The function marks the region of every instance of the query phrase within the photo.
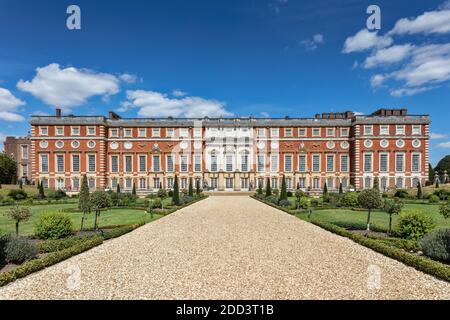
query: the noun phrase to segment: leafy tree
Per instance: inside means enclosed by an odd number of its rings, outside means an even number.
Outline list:
[[[409,211],[401,214],[398,220],[397,227],[397,232],[401,238],[412,240],[417,240],[421,238],[426,234],[434,229],[435,226],[432,217],[425,215],[420,211]]]
[[[379,187],[379,178],[377,177],[375,177],[374,180],[373,188],[377,190],[381,189]]]
[[[442,216],[446,219],[448,219],[450,216],[450,201],[448,201],[442,204],[441,205],[439,210]]]
[[[430,162],[429,164],[429,176],[428,181],[432,183],[434,181],[435,171],[432,166]]]
[[[295,196],[297,200],[296,203],[297,201],[297,210],[300,206],[300,203],[302,198],[303,198],[305,194],[304,193],[301,189],[297,189],[295,192]]]
[[[132,195],[135,196],[137,195],[136,190],[136,186],[135,182],[133,182]]]
[[[310,206],[310,202],[308,198],[304,196],[300,198],[299,204],[300,208],[305,209],[303,210],[307,210]]]
[[[417,188],[417,197],[418,199],[422,199],[423,197],[423,195],[421,183],[419,180]]]
[[[121,193],[121,190],[120,185],[121,184],[117,183],[116,193],[119,194]]]
[[[404,205],[403,201],[398,198],[396,198],[393,200],[385,199],[383,209],[388,215],[389,213],[389,233],[392,233],[392,216],[395,214],[400,214],[404,206]]]
[[[15,207],[10,209],[3,215],[15,221],[16,235],[18,238],[19,234],[19,226],[20,222],[29,220],[32,214],[29,208],[18,206]]]
[[[339,185],[339,194],[343,194],[343,188],[342,181]]]
[[[92,205],[90,201],[90,196],[88,182],[87,177],[85,174],[82,179],[82,182],[80,190],[79,197],[78,207],[83,213],[81,223],[81,230],[83,230],[84,226],[85,217],[86,213],[90,212]]]
[[[45,197],[45,192],[43,183],[41,182],[39,185],[39,191],[38,196],[40,199],[44,199]]]
[[[173,190],[173,194],[172,201],[174,205],[179,206],[180,204],[180,197],[179,190],[178,179],[177,175],[175,175],[174,182]]]
[[[108,208],[112,202],[108,193],[104,191],[96,191],[91,194],[90,198],[90,202],[92,207],[95,211],[94,229],[98,231],[99,220],[101,209]]]
[[[364,208],[368,210],[367,223],[367,231],[370,231],[370,229],[371,211],[374,209],[379,208],[382,206],[382,200],[379,191],[374,189],[366,189],[361,192],[358,197],[358,201],[360,205]]]
[[[261,182],[259,180],[258,184],[257,193],[258,195],[262,195],[263,194],[263,190]]]
[[[323,191],[323,196],[329,195],[328,194],[328,189],[326,181],[324,184]]]
[[[285,175],[283,175],[282,179],[282,183],[280,196],[279,201],[288,200],[287,193],[287,189]]]
[[[266,197],[268,197],[272,195],[272,191],[270,183],[270,178],[267,178],[266,189]]]
[[[14,183],[14,180],[18,179],[17,178],[17,164],[13,157],[4,152],[0,154],[0,183],[5,184],[9,184]]]
[[[191,176],[189,179],[188,194],[191,198],[192,197],[194,196],[193,187],[193,181]]]
[[[447,155],[439,161],[435,169],[436,172],[437,170],[439,174],[444,174],[444,170],[445,171],[450,174],[450,155]]]

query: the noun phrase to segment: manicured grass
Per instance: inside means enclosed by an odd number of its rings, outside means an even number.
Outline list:
[[[344,209],[329,209],[325,210],[317,210],[313,211],[311,218],[315,220],[327,222],[342,226],[348,226],[357,225],[364,229],[367,221],[367,211],[355,211]],[[450,228],[450,219],[445,219],[439,212],[439,205],[417,204],[405,204],[404,211],[413,210],[419,210],[424,214],[432,217],[437,228]],[[388,230],[389,220],[389,215],[383,212],[376,211],[372,212],[371,219],[372,226],[384,230]],[[305,213],[296,214],[299,218],[306,219],[308,215]],[[398,217],[397,215],[393,215],[393,227],[395,227]]]
[[[10,190],[17,189],[19,189],[19,185],[2,185],[2,189],[0,189],[0,195],[5,196],[7,196]],[[29,196],[34,196],[38,194],[38,191],[36,186],[28,185],[23,185],[23,190],[29,194]]]
[[[104,227],[114,225],[126,225],[143,222],[147,222],[151,221],[150,215],[145,210],[131,209],[111,209],[107,211],[102,211],[100,218],[100,227]],[[70,203],[68,204],[55,204],[45,205],[29,206],[32,212],[32,218],[28,221],[20,224],[20,235],[33,235],[35,224],[43,213],[60,211],[64,209],[76,209],[76,204]],[[11,207],[0,207],[0,233],[11,233],[15,232],[15,222],[12,220],[4,216],[4,213]],[[69,213],[74,225],[74,231],[79,230],[81,222],[82,213],[80,212]],[[86,214],[85,228],[92,228],[94,224],[94,214]],[[154,214],[154,219],[160,218],[162,216]]]

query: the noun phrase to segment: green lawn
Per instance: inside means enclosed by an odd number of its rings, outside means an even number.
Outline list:
[[[7,196],[10,190],[15,189],[19,189],[19,185],[2,185],[2,187],[0,190],[0,195],[5,196]],[[29,196],[34,196],[38,194],[38,191],[36,186],[33,186],[23,185],[23,190],[29,194]]]
[[[103,211],[100,217],[100,227],[104,227],[112,225],[126,225],[144,221],[147,222],[151,221],[150,215],[145,210],[127,209],[111,209],[107,211]],[[55,204],[34,206],[30,206],[32,213],[32,217],[29,221],[21,223],[20,228],[20,235],[33,235],[36,221],[38,221],[40,215],[47,212],[57,212],[66,209],[72,209],[76,208],[76,204],[71,203],[69,204]],[[0,233],[11,233],[15,232],[15,222],[4,216],[4,213],[11,207],[0,207]],[[69,213],[72,219],[74,226],[74,230],[78,230],[80,227],[82,213],[76,212],[74,213]],[[88,214],[85,224],[85,228],[92,228],[94,223],[94,214]],[[154,215],[154,220],[161,217],[160,215]]]
[[[367,219],[367,211],[362,212],[343,209],[330,209],[328,210],[317,210],[312,213],[312,219],[328,222],[343,226],[357,225],[362,227],[364,229]],[[437,228],[450,228],[450,219],[445,220],[443,216],[439,212],[439,205],[417,204],[405,204],[404,211],[413,210],[419,210],[424,214],[432,217]],[[383,212],[376,211],[372,213],[371,220],[373,226],[387,231],[389,222],[389,215]],[[305,213],[296,214],[299,218],[306,219],[308,215]],[[398,216],[394,214],[393,219],[393,227],[395,227]]]

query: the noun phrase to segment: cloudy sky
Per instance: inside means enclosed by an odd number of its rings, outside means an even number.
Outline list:
[[[106,114],[110,109],[129,117],[208,116],[311,117],[315,112],[351,110],[368,114],[380,107],[407,108],[414,114],[430,114],[432,119],[432,159],[434,163],[450,151],[450,1],[419,0],[397,1],[317,0],[313,1],[275,0],[239,0],[217,1],[204,0],[126,1],[44,1],[0,0],[0,139],[7,135],[25,135],[29,129],[28,123],[30,114],[53,114],[55,106],[61,107],[66,114]],[[366,28],[366,9],[371,3],[380,6],[382,19],[381,30],[369,32]],[[66,28],[66,8],[71,4],[80,5],[82,17],[82,30],[71,31]]]

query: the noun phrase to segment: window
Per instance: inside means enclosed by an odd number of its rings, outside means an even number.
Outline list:
[[[278,164],[278,155],[271,155],[271,172],[278,172],[279,165]]]
[[[144,155],[140,155],[139,158],[139,172],[144,173],[148,170],[147,169],[146,163],[147,157]]]
[[[80,185],[80,181],[79,178],[76,178],[72,179],[72,189],[75,191],[79,190]]]
[[[313,128],[313,137],[320,137],[321,135],[321,129],[319,128]]]
[[[140,178],[139,183],[139,188],[142,190],[146,189],[146,179],[144,178]]]
[[[194,137],[198,137],[196,138],[202,137],[202,128],[194,128]]]
[[[55,134],[58,136],[63,136],[64,134],[64,127],[56,127]]]
[[[420,154],[416,153],[415,153],[413,154],[412,155],[412,161],[411,159],[412,166],[411,171],[416,173],[419,172],[420,172],[420,158],[421,158]]]
[[[266,136],[265,132],[266,134],[266,130],[263,128],[258,128],[257,131],[257,136],[260,137],[264,137]]]
[[[173,137],[174,135],[174,129],[172,128],[166,128],[166,137]]]
[[[372,181],[371,177],[367,177],[363,180],[365,181],[364,184],[365,189],[370,189],[372,186]]]
[[[48,134],[48,127],[41,126],[40,128],[39,126],[39,131],[41,136],[47,136]]]
[[[299,178],[299,179],[298,183],[300,188],[302,189],[306,188],[306,178]]]
[[[247,178],[241,178],[241,189],[248,189],[249,187],[249,179]]]
[[[413,188],[417,188],[419,184],[420,180],[418,178],[414,178],[412,181],[412,186]]]
[[[403,125],[397,125],[396,128],[396,135],[405,135],[405,126]]]
[[[320,183],[320,179],[318,178],[314,178],[313,181],[313,189],[319,189],[321,188]]]
[[[389,135],[389,126],[387,125],[384,125],[380,126],[380,135]]]
[[[286,179],[286,188],[288,189],[292,189],[292,178],[288,177]]]
[[[41,173],[48,173],[49,171],[49,162],[48,155],[46,154],[44,154],[40,156],[41,168]]]
[[[138,137],[142,137],[140,138],[146,137],[146,130],[145,128],[142,128],[138,129]]]
[[[315,155],[312,156],[312,164],[313,170],[311,171],[316,172],[320,172],[320,155],[315,154]]]
[[[153,162],[152,160],[153,168],[153,172],[159,172],[161,171],[160,160],[160,156],[158,155],[153,155]]]
[[[380,181],[381,181],[380,187],[381,185],[381,190],[385,191],[386,190],[388,185],[388,181],[386,177],[382,177]]]
[[[182,155],[181,157],[180,155],[180,171],[183,172],[187,172],[188,170],[188,159],[186,155]]]
[[[174,178],[167,178],[167,185],[169,189],[172,189],[174,186]]]
[[[152,131],[152,137],[160,137],[160,128],[153,128]]]
[[[349,135],[349,129],[347,128],[341,128],[341,136],[344,137],[348,137]]]
[[[217,159],[217,155],[213,155],[215,154],[211,155],[211,171],[213,172],[217,172],[218,168]]]
[[[301,172],[305,172],[307,171],[306,156],[307,155],[299,155],[299,171]]]
[[[111,187],[114,191],[117,190],[118,181],[117,178],[113,178],[112,180],[111,178]]]
[[[301,137],[305,137],[307,134],[306,128],[299,128],[299,136]]]
[[[210,181],[211,185],[209,186],[213,189],[217,189],[218,185],[218,179],[216,178],[211,178]]]
[[[397,188],[402,189],[403,187],[403,179],[404,178],[401,177],[397,178],[396,185]]]
[[[265,156],[263,155],[258,155],[257,158],[257,168],[258,172],[265,172]]]
[[[48,179],[44,178],[41,180],[41,184],[44,188],[48,188],[49,184],[48,186]]]
[[[231,155],[226,155],[226,171],[228,172],[232,172],[233,170],[233,156]]]
[[[95,172],[96,170],[96,155],[88,155],[88,171],[91,172]]]
[[[189,133],[188,128],[181,128],[180,131],[180,137],[183,137],[184,138],[189,136]]]
[[[365,154],[364,155],[364,172],[371,172],[373,171],[373,167],[372,163],[373,155],[372,153],[367,153]]]
[[[74,127],[71,127],[71,135],[74,136],[79,136],[80,134],[80,127],[76,126],[72,126]]]
[[[187,178],[182,178],[181,181],[181,189],[186,189],[188,186]]]
[[[344,172],[348,172],[349,170],[349,163],[348,159],[349,159],[348,155],[341,155],[341,170],[339,171]]]
[[[271,185],[272,189],[278,189],[278,178],[275,178],[275,177],[271,179]]]
[[[292,137],[293,133],[293,132],[292,128],[286,128],[284,129],[285,137]]]
[[[167,172],[174,172],[174,166],[173,155],[167,155]]]
[[[76,154],[73,154],[72,157],[72,171],[75,172],[80,172],[80,155]]]
[[[380,165],[380,172],[384,172],[384,173],[388,172],[389,168],[389,154],[385,153],[380,153],[379,157],[380,162],[379,167]]]
[[[59,179],[56,180],[57,184],[56,185],[56,189],[57,189],[61,190],[65,188],[64,179],[59,178]]]
[[[125,155],[125,169],[124,171],[128,173],[131,173],[133,169],[132,159],[133,159],[131,155],[127,155],[126,157]]]
[[[131,189],[132,187],[133,182],[131,178],[126,178],[125,181],[125,188],[127,189]]]
[[[234,179],[232,178],[225,178],[225,186],[227,189],[231,189],[234,188]]]
[[[113,137],[118,137],[118,129],[114,128],[115,129],[110,129],[110,136]]]
[[[342,187],[344,190],[347,189],[348,185],[348,181],[347,178],[343,178],[341,181],[342,185]]]
[[[327,187],[330,189],[334,189],[333,178],[331,178],[331,177],[327,179]]]
[[[91,136],[95,136],[96,134],[96,127],[88,127],[87,130],[87,135]]]
[[[96,180],[93,178],[89,178],[88,181],[88,185],[89,189],[93,190],[96,189]]]
[[[28,175],[28,165],[24,164],[23,166],[22,164],[22,175],[23,177],[27,177]]]
[[[271,131],[271,137],[279,137],[279,129],[277,128],[272,128]]]
[[[372,135],[373,133],[373,126],[371,125],[367,125],[365,126],[364,127],[364,135]]]
[[[126,129],[124,129],[124,137],[132,137],[132,129],[130,128]]]
[[[396,172],[404,172],[404,154],[402,153],[397,153],[396,156]]]
[[[327,137],[334,137],[335,135],[335,129],[333,128],[327,128]]]
[[[111,172],[116,173],[120,172],[119,171],[118,158],[118,156],[111,156],[111,169],[110,167]]]
[[[419,125],[414,125],[412,128],[412,134],[415,135],[420,135],[421,133],[421,126]]]
[[[194,171],[197,172],[201,172],[202,170],[202,156],[200,155],[194,155]]]
[[[22,145],[21,147],[22,155],[22,159],[28,159],[29,155],[28,154],[28,145]]]
[[[161,187],[160,179],[158,178],[153,178],[153,188],[156,189],[160,189]]]
[[[284,171],[287,172],[292,172],[292,155],[285,155],[284,160]]]
[[[334,155],[327,155],[326,160],[327,158],[327,165],[326,163],[327,172],[333,172],[334,170]]]

